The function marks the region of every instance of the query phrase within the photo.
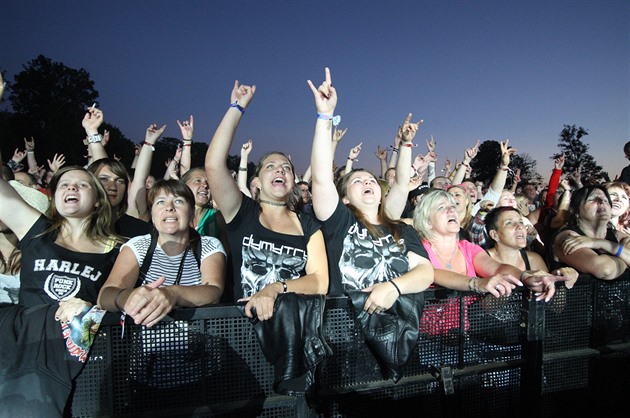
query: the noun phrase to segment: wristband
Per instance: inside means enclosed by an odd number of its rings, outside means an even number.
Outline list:
[[[509,167],[507,166],[501,166],[500,169],[504,171],[509,171]]]
[[[192,143],[190,142],[188,143],[184,142],[183,145],[183,147],[191,147]]]
[[[283,293],[287,293],[288,291],[288,287],[285,281],[280,281],[280,282],[282,285],[283,289]]]
[[[239,167],[238,170],[240,171],[242,171],[246,172],[247,170],[247,168]]]
[[[34,154],[34,150],[27,150],[27,154]]]
[[[619,257],[621,254],[623,250],[623,245],[619,244],[619,246],[615,254],[616,257]]]
[[[392,152],[399,152],[399,149],[397,148],[393,148]]]
[[[394,286],[398,293],[398,296],[401,296],[402,295],[401,291],[398,286],[395,282],[392,281],[394,280],[390,280],[389,283],[390,283]]]
[[[478,285],[479,278],[477,277],[470,277],[468,285],[469,289],[473,292],[478,294],[482,293],[484,293],[480,291]]]
[[[348,157],[349,162],[350,161],[354,161],[353,162],[357,160],[350,157]]]
[[[230,108],[235,108],[240,111],[241,114],[244,114],[245,110],[242,106],[238,105],[238,101],[234,101],[236,102],[230,104]]]
[[[150,147],[151,151],[155,151],[154,145],[146,141],[145,142],[144,140],[143,145],[146,145]]]
[[[19,164],[12,159],[11,159],[7,161],[7,166],[13,171],[17,171],[19,167]]]
[[[408,147],[416,147],[417,145],[418,144],[414,144],[411,142],[403,142],[399,145],[401,146]]]
[[[338,126],[340,122],[341,118],[339,115],[334,115],[336,116],[318,113],[317,116],[318,119],[324,120],[328,121],[331,120],[334,126]]]
[[[85,145],[88,145],[92,143],[102,142],[102,137],[99,133],[95,134],[88,135],[84,141],[83,141]]]
[[[470,168],[470,165],[467,163],[462,162],[461,165],[465,166],[466,167]]]

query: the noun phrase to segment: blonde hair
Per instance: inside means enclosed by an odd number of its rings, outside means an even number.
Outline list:
[[[438,204],[442,199],[446,199],[451,205],[456,206],[457,202],[454,197],[444,190],[436,189],[425,194],[424,196],[416,206],[413,215],[413,226],[419,234],[421,239],[431,241],[434,237],[431,227],[430,219],[435,211]]]

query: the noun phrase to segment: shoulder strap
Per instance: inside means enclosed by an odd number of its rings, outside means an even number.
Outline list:
[[[144,258],[143,263],[140,269],[138,278],[134,287],[140,287],[145,278],[151,263],[152,259],[157,243],[157,232],[154,227],[150,233],[151,239],[150,244]]]
[[[529,260],[526,249],[524,248],[520,250],[520,253],[525,264],[525,269],[527,270],[531,270]]]

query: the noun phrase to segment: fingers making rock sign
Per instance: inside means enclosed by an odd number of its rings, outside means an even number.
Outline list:
[[[337,96],[336,91],[332,84],[330,69],[326,66],[325,71],[325,79],[317,89],[315,87],[311,80],[306,80],[314,96],[317,111],[321,114],[332,116],[337,103]]]

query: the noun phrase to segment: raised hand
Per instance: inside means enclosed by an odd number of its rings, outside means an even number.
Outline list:
[[[241,156],[244,157],[248,157],[253,147],[253,142],[250,138],[247,142],[243,143],[243,144],[241,148]]]
[[[50,170],[54,173],[56,173],[65,163],[65,156],[62,154],[58,154],[56,153],[53,158],[52,161],[49,159],[47,160]]]
[[[565,156],[563,152],[562,154],[554,160],[554,168],[557,170],[562,170],[563,167],[565,162]]]
[[[103,122],[103,112],[99,109],[93,106],[88,108],[86,112],[82,121],[82,125],[85,129],[88,135],[97,134],[98,132],[98,128]]]
[[[231,103],[236,104],[243,108],[243,109],[247,108],[252,99],[254,95],[256,90],[256,86],[240,85],[239,84],[238,80],[235,80],[234,86],[231,95]]]
[[[510,156],[517,153],[517,149],[513,148],[509,148],[508,144],[510,140],[506,139],[505,141],[500,142],[501,154],[501,165],[505,167],[509,165],[510,160]]]
[[[180,129],[181,134],[184,141],[192,140],[193,136],[194,129],[194,120],[193,115],[190,115],[190,116],[188,121],[184,120],[185,121],[181,122],[177,119],[177,123]]]
[[[379,160],[384,161],[387,159],[387,148],[381,148],[380,145],[379,145],[375,154]]]
[[[407,143],[411,142],[414,138],[420,126],[423,122],[423,120],[419,120],[417,123],[412,123],[411,120],[412,115],[413,114],[409,113],[406,118],[401,128],[401,137],[402,141]]]
[[[333,142],[339,143],[341,140],[345,135],[348,129],[349,128],[346,128],[342,130],[336,127],[334,128],[333,137]]]
[[[31,137],[31,141],[28,141],[27,138],[24,138],[25,147],[26,151],[34,151],[35,147],[35,141],[33,137]]]
[[[325,69],[325,79],[319,87],[315,88],[314,84],[309,79],[307,82],[314,96],[316,108],[318,113],[331,116],[333,115],[337,102],[337,94],[335,89],[332,85],[331,73],[327,66]]]
[[[463,159],[468,159],[469,161],[475,158],[479,150],[480,142],[479,138],[475,144],[472,148],[467,148],[465,151],[465,158]]]
[[[427,148],[429,152],[435,152],[436,148],[436,142],[432,135],[431,134],[430,140],[427,140]]]
[[[362,142],[361,142],[350,150],[348,158],[353,161],[356,161],[358,156],[359,155],[361,150]]]
[[[26,157],[27,153],[26,151],[21,151],[17,148],[16,148],[13,155],[12,160],[16,162],[17,163],[19,163]]]
[[[157,141],[164,131],[166,127],[166,125],[164,125],[160,128],[158,128],[156,124],[150,124],[146,131],[145,137],[145,141],[150,143],[153,144]]]

